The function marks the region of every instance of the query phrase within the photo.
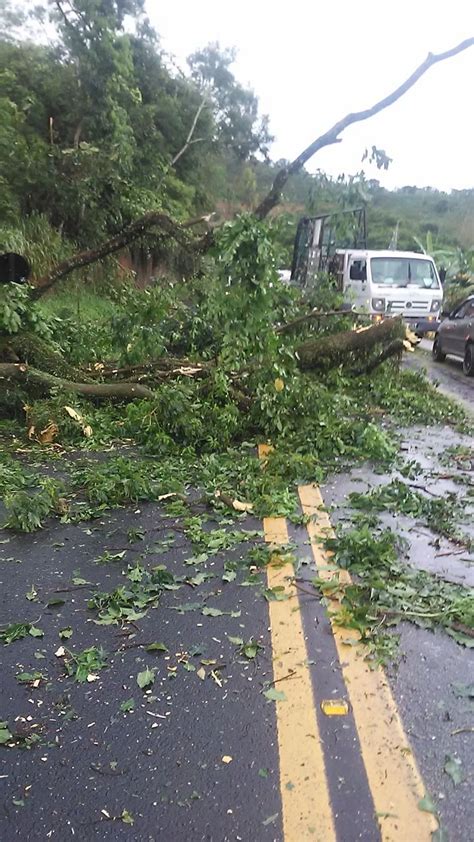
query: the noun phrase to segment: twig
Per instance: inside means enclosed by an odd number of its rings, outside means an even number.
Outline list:
[[[427,494],[435,498],[436,499],[441,499],[442,495],[438,495],[430,490],[424,486],[420,484],[409,484],[408,487],[411,488],[423,491]]]
[[[308,322],[316,319],[337,316],[348,316],[354,318],[358,318],[363,317],[369,320],[370,316],[366,313],[364,313],[353,310],[343,310],[321,311],[315,308],[310,313],[300,316],[292,321],[278,327],[274,330],[278,334],[284,334]]]
[[[281,677],[270,682],[270,686],[293,677],[293,676],[297,674],[297,670],[290,670],[287,675]]]
[[[465,552],[465,548],[463,548],[459,550],[455,550],[441,553],[434,554],[436,558],[452,556],[461,554]]]
[[[293,581],[293,585],[300,591],[306,594],[311,596],[315,599],[319,599],[319,597],[317,593],[313,591],[313,592],[310,591],[304,588],[295,581]]]

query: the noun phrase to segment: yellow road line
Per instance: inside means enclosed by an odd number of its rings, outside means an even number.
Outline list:
[[[320,741],[310,674],[306,664],[307,654],[300,614],[295,608],[296,600],[289,599],[282,601],[269,601],[269,608],[273,658],[273,670],[276,689],[284,691],[287,701],[276,701],[280,770],[280,782],[282,805],[284,838],[286,842],[302,842],[308,840],[323,842],[335,842],[336,837],[325,769],[323,751]],[[288,596],[294,596],[296,591],[290,583],[294,576],[294,569],[291,563],[282,564],[278,561],[267,568],[268,588],[283,587]],[[285,518],[265,518],[264,523],[265,540],[275,545],[288,544],[288,536]]]
[[[297,609],[297,599],[289,599],[280,601],[269,601],[269,607],[275,688],[285,693],[286,701],[276,701],[276,709],[280,770],[280,782],[284,838],[285,842],[336,842],[336,837],[318,725],[310,674],[306,665],[307,653],[300,613]],[[296,591],[292,584],[294,569],[291,563],[282,564],[280,559],[267,567],[268,588],[284,588],[289,597],[295,597]],[[264,518],[265,541],[276,546],[288,544],[288,533],[285,518]],[[259,449],[259,455],[262,459],[270,449],[262,445]]]
[[[332,628],[344,678],[352,707],[364,762],[379,824],[383,842],[406,842],[411,839],[420,842],[429,842],[432,833],[438,826],[434,815],[419,810],[418,802],[425,794],[425,789],[407,738],[387,679],[382,669],[371,670],[365,662],[363,645],[344,645],[344,640],[358,638],[357,632],[339,627],[333,623]],[[330,554],[322,548],[320,538],[334,535],[327,513],[320,510],[324,503],[319,489],[311,485],[299,487],[299,495],[304,513],[313,517],[307,526],[316,565],[321,578],[330,579],[338,577],[340,584],[350,583],[351,579],[347,571],[333,571],[325,569],[330,561]]]

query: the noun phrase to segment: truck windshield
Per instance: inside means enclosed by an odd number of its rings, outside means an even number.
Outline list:
[[[439,288],[439,284],[432,261],[420,258],[392,257],[371,258],[371,266],[372,280],[376,284],[399,287],[415,286],[425,289]]]

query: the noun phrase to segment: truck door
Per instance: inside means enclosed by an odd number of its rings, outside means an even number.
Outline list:
[[[357,304],[359,306],[365,306],[367,297],[367,264],[365,258],[349,258],[347,286],[346,287],[351,299],[351,303]]]

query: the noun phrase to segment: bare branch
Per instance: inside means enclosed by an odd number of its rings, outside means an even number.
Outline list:
[[[151,227],[158,226],[169,236],[173,238],[186,249],[191,249],[191,244],[184,230],[201,221],[207,221],[207,217],[200,217],[181,224],[174,221],[165,214],[155,211],[151,211],[120,231],[117,235],[104,242],[96,248],[78,253],[54,266],[48,275],[36,280],[34,297],[38,299],[61,279],[76,269],[82,268],[120,250],[141,236]]]
[[[74,393],[89,397],[126,400],[133,400],[137,398],[156,398],[155,393],[147,387],[140,384],[130,383],[102,384],[80,383],[69,381],[23,364],[0,363],[0,381],[13,380],[32,384],[49,393],[53,388],[58,387]]]
[[[433,65],[446,60],[464,51],[474,45],[474,36],[465,40],[450,50],[437,54],[429,53],[424,62],[398,87],[388,95],[369,108],[358,112],[350,113],[333,125],[330,129],[315,140],[286,167],[279,171],[276,176],[271,189],[253,213],[260,219],[265,218],[272,209],[280,200],[282,191],[289,177],[299,171],[316,152],[325,147],[340,142],[339,134],[354,123],[365,121],[394,103],[404,95]]]
[[[170,170],[175,166],[178,161],[191,145],[205,140],[202,138],[193,139],[193,135],[195,131],[200,116],[204,108],[208,103],[207,97],[203,97],[197,109],[185,142],[182,147],[175,155],[164,171],[158,185],[158,189],[160,189],[164,181]]]
[[[207,103],[207,99],[203,98],[200,103],[193,120],[187,137],[185,143],[182,148],[173,158],[171,163],[171,167],[173,167],[191,144],[193,142],[197,142],[203,139],[199,139],[192,141],[193,136],[196,129],[197,123],[202,112]]]
[[[279,326],[274,330],[278,335],[289,333],[308,323],[309,322],[323,318],[335,316],[346,316],[357,319],[362,318],[370,318],[367,313],[344,309],[327,311],[322,311],[315,308],[308,313],[298,317],[290,322]]]

